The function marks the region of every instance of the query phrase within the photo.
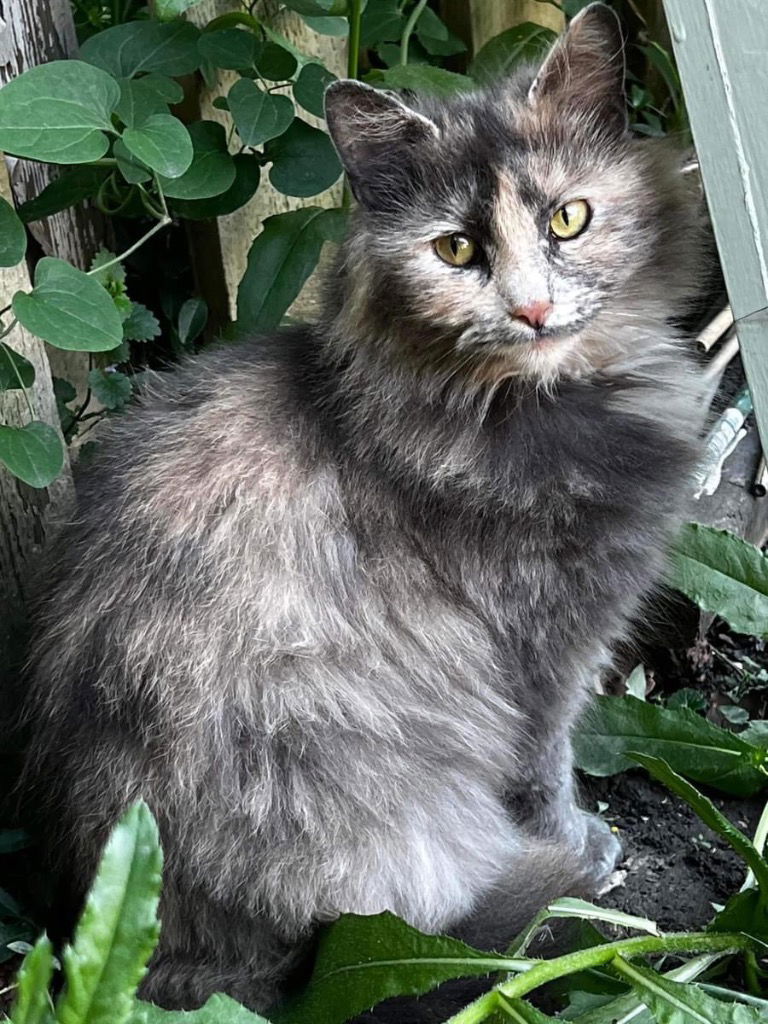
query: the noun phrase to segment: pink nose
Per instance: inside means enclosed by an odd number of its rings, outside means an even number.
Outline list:
[[[545,325],[547,320],[553,309],[552,303],[548,301],[535,301],[519,307],[513,310],[512,314],[513,318],[523,321],[536,330],[540,329]]]

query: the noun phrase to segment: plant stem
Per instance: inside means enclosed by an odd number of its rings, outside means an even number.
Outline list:
[[[401,42],[401,46],[400,65],[406,65],[408,61],[408,54],[410,39],[418,20],[426,6],[427,0],[419,0],[411,13],[403,31]]]
[[[29,412],[31,421],[34,421],[35,415],[28,393],[20,374],[18,368],[6,347],[0,345],[0,349],[11,367],[17,379]],[[8,335],[18,323],[15,318],[0,334],[0,340]]]
[[[348,18],[349,24],[347,77],[353,79],[358,77],[362,6],[362,0],[350,0],[350,4]]]
[[[106,263],[88,272],[89,276],[110,268],[126,259],[136,251],[155,234],[171,223],[171,218],[168,212],[166,201],[159,181],[155,178],[155,184],[160,198],[162,209],[159,215],[161,217],[156,224],[133,244],[129,248]]]
[[[492,990],[476,1000],[449,1020],[445,1024],[479,1024],[486,1019],[499,1008],[499,998],[496,990]]]
[[[758,853],[762,855],[768,836],[768,800],[763,809],[754,834],[753,843]],[[750,868],[740,891],[743,891],[748,888],[754,888],[755,884],[755,876]]]

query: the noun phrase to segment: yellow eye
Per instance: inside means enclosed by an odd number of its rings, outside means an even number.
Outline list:
[[[575,238],[584,231],[590,221],[591,211],[589,204],[583,199],[568,201],[555,213],[550,222],[550,230],[556,238],[565,240]]]
[[[440,258],[446,263],[454,266],[463,267],[469,265],[477,257],[478,247],[470,238],[458,233],[455,233],[437,238],[434,243],[435,250]]]

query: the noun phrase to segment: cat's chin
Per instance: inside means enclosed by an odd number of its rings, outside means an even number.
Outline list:
[[[495,383],[514,378],[547,385],[565,377],[584,376],[591,368],[579,349],[579,335],[546,337],[497,347],[476,365],[471,375],[476,382]]]

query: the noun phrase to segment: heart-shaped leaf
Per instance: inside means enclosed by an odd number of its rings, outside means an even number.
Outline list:
[[[66,60],[35,66],[12,80],[0,90],[0,149],[18,156],[65,164],[90,162],[103,156],[108,147],[108,137],[103,133],[112,131],[111,114],[120,99],[119,86],[110,75],[81,61]]]
[[[230,188],[223,193],[210,199],[192,200],[171,200],[171,208],[174,214],[192,220],[208,219],[229,214],[240,208],[251,199],[259,186],[261,170],[259,159],[255,156],[243,153],[234,155],[235,178]]]
[[[272,81],[287,81],[293,76],[298,65],[297,59],[290,51],[272,39],[259,49],[256,60],[256,65],[261,75],[265,78]]]
[[[21,205],[17,212],[23,223],[30,223],[58,212],[96,194],[102,184],[111,173],[108,167],[84,165],[66,171],[58,178],[49,183],[36,197]]]
[[[168,114],[168,103],[179,103],[183,97],[183,90],[176,82],[164,76],[151,74],[138,79],[124,78],[119,81],[121,92],[120,101],[115,111],[127,127],[136,127],[153,114]]]
[[[11,473],[31,486],[38,488],[45,488],[56,479],[64,466],[64,451],[59,434],[49,424],[39,421],[33,421],[22,427],[13,427],[0,424],[0,460]]]
[[[161,182],[165,195],[169,198],[190,199],[203,199],[218,195],[226,191],[232,184],[235,178],[235,165],[227,147],[226,131],[221,124],[211,121],[200,121],[190,125],[188,130],[193,146],[193,156],[191,164],[181,176],[174,178],[161,177]]]
[[[19,263],[25,254],[27,241],[24,225],[13,206],[0,196],[0,267],[12,267]]]
[[[167,178],[178,178],[189,168],[193,157],[193,145],[189,132],[181,121],[169,114],[152,114],[136,128],[126,128],[122,136],[122,140],[126,148],[143,163]]]
[[[257,56],[261,49],[260,44],[249,30],[234,28],[225,28],[210,32],[205,32],[201,35],[198,45],[201,55],[217,68],[236,70],[250,69],[254,67]]]
[[[342,171],[341,165],[329,136],[324,132],[311,126],[299,118],[295,118],[293,122],[285,132],[265,146],[265,154],[272,164],[269,174],[270,180],[276,189],[286,195],[297,197],[310,197],[326,190],[338,179]]]
[[[303,66],[293,86],[294,99],[306,110],[318,117],[324,117],[324,94],[328,85],[336,80],[336,76],[321,64],[310,62]]]
[[[481,84],[492,84],[507,75],[521,63],[539,61],[544,53],[554,42],[556,35],[552,30],[531,22],[524,22],[501,33],[492,38],[480,49],[471,62],[468,68],[469,75]]]
[[[23,356],[12,349],[4,342],[0,342],[0,390],[19,390],[31,387],[35,379],[35,370],[33,365]]]
[[[118,169],[125,180],[131,184],[143,183],[152,179],[152,172],[144,163],[139,160],[130,152],[121,139],[116,139],[113,148],[113,155],[117,163]]]
[[[231,89],[228,95],[229,107],[239,135],[244,145],[257,146],[282,134],[291,124],[294,118],[294,108],[290,99],[286,96],[270,94],[248,79],[240,79]]]
[[[108,292],[91,276],[58,258],[46,257],[38,262],[35,271],[35,287],[31,293],[17,292],[12,301],[14,315],[29,331],[58,348],[79,351],[107,351],[118,346],[122,340],[122,320]]]
[[[92,36],[83,43],[80,52],[83,60],[100,68],[117,78],[132,77],[140,72],[155,72],[172,78],[191,73],[197,69],[201,59],[198,49],[199,30],[189,22],[179,20],[165,24],[153,21],[132,21],[107,29]]]

